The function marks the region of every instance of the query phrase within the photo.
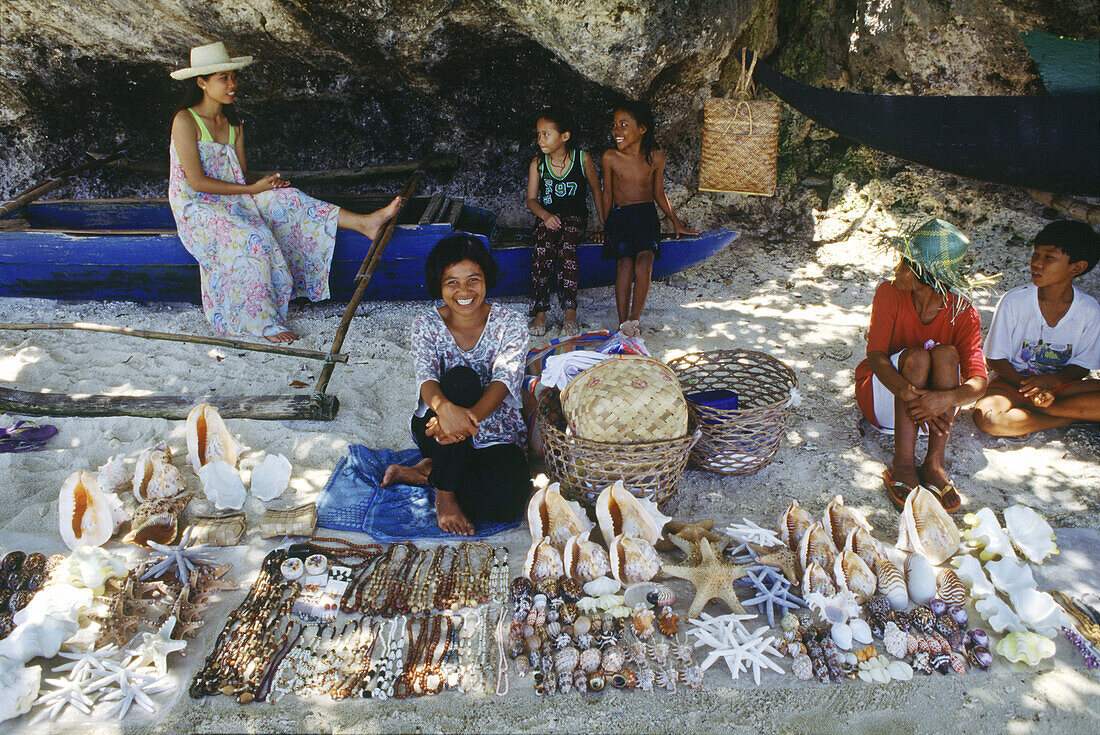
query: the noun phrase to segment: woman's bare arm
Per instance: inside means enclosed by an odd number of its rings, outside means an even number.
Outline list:
[[[274,188],[270,182],[277,180],[274,175],[266,177],[250,185],[243,185],[214,178],[207,176],[203,170],[198,150],[199,132],[197,124],[182,110],[173,121],[172,135],[177,154],[189,184],[196,192],[219,195],[242,195],[255,194],[267,189]],[[237,136],[236,147],[239,156],[243,156],[243,133]],[[242,169],[245,161],[241,159]]]

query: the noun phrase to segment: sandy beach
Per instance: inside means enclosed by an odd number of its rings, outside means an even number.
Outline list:
[[[872,294],[896,262],[877,242],[935,215],[957,223],[970,237],[975,271],[1003,275],[995,291],[975,303],[987,329],[1000,293],[1026,281],[1030,237],[1044,225],[1042,205],[1019,195],[926,172],[906,171],[903,180],[857,185],[836,177],[828,206],[798,213],[771,212],[771,216],[813,216],[813,241],[778,241],[760,216],[747,225],[731,218],[737,209],[755,211],[746,198],[670,192],[683,220],[694,227],[743,227],[743,238],[712,260],[654,286],[643,320],[643,338],[652,354],[666,361],[686,352],[735,347],[766,351],[796,371],[803,403],[792,413],[775,462],[753,476],[728,477],[688,470],[666,512],[678,518],[714,517],[719,528],[744,517],[769,527],[792,497],[816,514],[836,494],[866,513],[880,539],[895,541],[898,519],[882,487],[881,474],[891,453],[888,437],[860,434],[852,381],[863,355]],[[702,691],[652,694],[608,691],[596,698],[571,695],[545,700],[534,697],[529,679],[511,678],[511,693],[504,699],[449,694],[401,702],[311,700],[242,706],[222,696],[199,701],[187,697],[185,687],[276,541],[259,539],[257,523],[265,505],[249,497],[247,545],[225,552],[243,589],[225,594],[185,657],[172,659],[180,688],[159,698],[157,715],[133,714],[122,721],[97,721],[69,712],[42,732],[338,732],[679,731],[863,733],[1080,732],[1095,729],[1100,712],[1100,677],[1060,638],[1057,657],[1031,669],[997,659],[992,672],[916,678],[908,683],[822,685],[771,674],[757,688],[747,676],[733,682],[719,665],[709,670]],[[217,395],[309,392],[321,364],[273,355],[84,332],[0,332],[0,386],[70,393]],[[350,443],[397,450],[411,447],[407,417],[413,406],[413,376],[408,355],[410,321],[424,303],[363,303],[344,344],[350,362],[337,368],[330,386],[342,405],[335,422],[228,420],[229,429],[249,448],[242,461],[245,478],[266,454],[284,454],[294,466],[290,490],[270,505],[289,506],[314,499]],[[1017,444],[978,432],[965,410],[955,425],[947,461],[971,510],[1022,503],[1044,514],[1055,528],[1100,531],[1100,430],[1096,425],[1043,432]],[[114,454],[133,459],[144,448],[166,440],[198,498],[191,511],[203,509],[200,484],[185,464],[184,422],[151,418],[40,418],[60,430],[45,451],[0,455],[0,548],[64,552],[58,533],[57,489],[76,470],[93,471]],[[93,322],[180,333],[211,332],[198,306],[0,299],[0,322]],[[345,304],[293,305],[291,320],[304,348],[328,349]],[[610,288],[582,292],[579,312],[586,327],[613,326],[613,296]],[[519,569],[530,538],[522,527],[498,540],[510,547],[513,574]],[[1085,543],[1070,562],[1094,566],[1100,552]],[[1085,291],[1100,297],[1099,268],[1078,282]],[[0,731],[30,733],[25,716],[0,725]],[[525,313],[526,299],[502,299],[503,303]],[[675,582],[682,599],[690,599],[690,585]],[[0,414],[0,427],[25,417]]]

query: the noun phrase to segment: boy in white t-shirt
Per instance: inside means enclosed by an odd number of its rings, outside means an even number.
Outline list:
[[[1091,371],[1100,368],[1100,306],[1096,299],[1073,286],[1073,280],[1094,268],[1100,255],[1100,235],[1082,221],[1055,221],[1045,227],[1033,240],[1030,284],[1015,288],[1003,295],[986,338],[985,351],[989,368],[998,375],[989,385],[985,396],[976,402],[973,417],[975,424],[987,434],[998,436],[1022,436],[1038,430],[1068,425],[1080,421],[1100,421],[1100,380],[1086,379]]]

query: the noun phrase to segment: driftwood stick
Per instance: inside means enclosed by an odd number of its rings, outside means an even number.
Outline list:
[[[185,419],[196,404],[204,402],[216,407],[223,418],[245,418],[261,420],[333,420],[340,404],[335,396],[325,396],[319,401],[308,395],[215,396],[189,396],[150,395],[146,396],[71,395],[55,393],[36,393],[0,387],[0,411],[22,414],[73,417],[92,417],[125,415],[150,418]]]
[[[338,185],[352,184],[372,179],[411,173],[420,166],[420,162],[401,162],[371,166],[367,166],[356,169],[308,170],[293,171],[289,170],[279,170],[281,177],[296,185]],[[114,165],[129,171],[163,177],[167,177],[169,172],[166,164],[153,162],[132,162],[126,161]],[[434,170],[443,170],[456,168],[459,163],[458,157],[443,157],[432,160],[428,167]],[[261,176],[276,172],[256,170],[251,173]]]
[[[1079,200],[1067,195],[1056,194],[1049,192],[1027,189],[1027,193],[1038,201],[1062,212],[1074,218],[1093,224],[1100,224],[1100,205],[1090,203]]]
[[[201,335],[175,334],[101,324],[76,322],[78,323],[0,323],[0,330],[28,331],[33,330],[72,330],[101,332],[150,339],[215,345],[230,348],[272,353],[317,360],[347,363],[348,357],[346,353],[330,354],[325,352],[284,346],[273,343],[269,344]]]

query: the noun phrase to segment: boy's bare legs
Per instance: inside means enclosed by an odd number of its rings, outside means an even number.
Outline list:
[[[634,260],[631,256],[617,259],[617,268],[615,290],[617,317],[620,324],[629,320],[629,312],[631,292],[631,286],[633,281],[635,268]]]
[[[633,295],[630,314],[630,319],[636,321],[640,320],[641,314],[648,296],[651,284],[654,259],[654,252],[649,250],[643,250],[636,255],[634,261],[634,280]]]
[[[1046,429],[1067,426],[1078,421],[1100,421],[1100,380],[1091,379],[1078,381],[1065,385],[1058,391],[1054,402],[1046,408],[1039,408],[1002,380],[998,379],[992,382],[985,396],[976,403],[973,416],[976,426],[987,434],[1008,437],[1019,436]]]
[[[915,459],[917,427],[908,415],[905,402],[899,397],[895,395],[894,434],[894,451],[891,468],[891,474],[894,481],[914,486],[919,484]],[[924,388],[928,382],[932,362],[930,352],[917,348],[911,348],[903,351],[899,357],[898,366],[899,373],[912,385],[918,388]]]
[[[944,465],[946,448],[955,412],[951,407],[941,416],[948,424],[948,431],[939,434],[929,425],[927,454],[919,472],[925,483],[937,488],[945,487],[949,479]],[[931,364],[931,372],[929,388],[933,390],[951,390],[959,386],[959,358],[956,348],[950,345],[939,345],[930,350]]]

